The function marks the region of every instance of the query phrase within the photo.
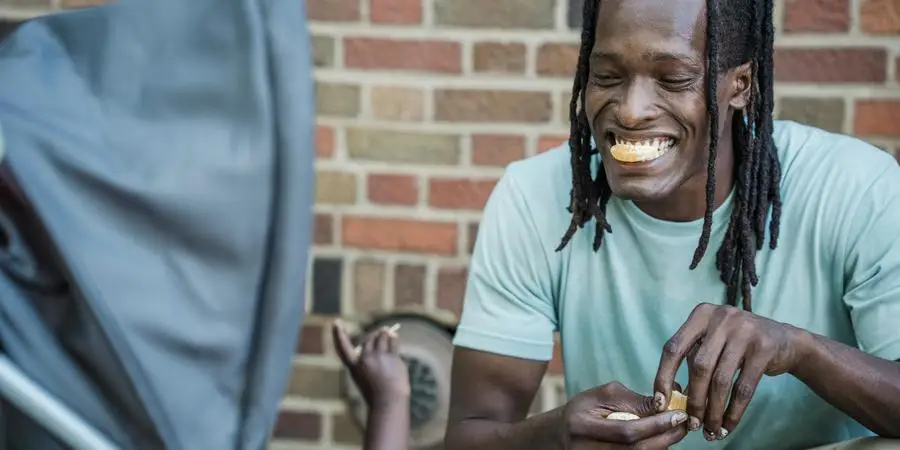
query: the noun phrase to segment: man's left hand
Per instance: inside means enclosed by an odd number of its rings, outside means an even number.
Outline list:
[[[688,359],[689,380],[687,413],[690,417],[689,428],[695,432],[703,424],[705,438],[710,441],[724,438],[737,426],[763,375],[775,376],[791,371],[802,357],[800,340],[804,332],[796,327],[771,320],[737,308],[703,303],[697,306],[683,325],[665,344],[654,384],[656,407],[664,411],[669,402],[668,395],[672,391],[676,373],[684,359]],[[740,374],[734,382],[738,370]]]

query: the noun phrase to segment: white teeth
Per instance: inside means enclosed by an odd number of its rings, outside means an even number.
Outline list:
[[[640,140],[628,140],[615,136],[615,144],[611,149],[611,153],[614,158],[623,162],[639,162],[648,161],[660,157],[673,147],[675,141],[670,138],[656,138]]]

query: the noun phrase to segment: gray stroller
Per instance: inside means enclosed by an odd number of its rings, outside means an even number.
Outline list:
[[[304,1],[293,0],[122,0],[105,6],[49,15],[24,23],[0,43],[0,393],[0,448],[31,450],[75,449],[258,449],[265,448],[286,383],[304,309],[305,278],[313,202],[314,97]]]

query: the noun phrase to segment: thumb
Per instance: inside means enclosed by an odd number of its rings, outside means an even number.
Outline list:
[[[633,395],[626,401],[619,403],[618,407],[611,408],[618,412],[625,412],[633,414],[643,418],[659,414],[655,407],[654,397],[646,396],[635,393]]]
[[[641,395],[639,400],[636,406],[636,411],[633,413],[641,417],[649,417],[658,414],[658,410],[656,408],[656,403],[653,396],[645,396]]]
[[[338,319],[332,323],[332,336],[335,348],[340,360],[345,366],[350,367],[356,364],[358,357],[351,342],[351,340],[344,327],[342,322]]]

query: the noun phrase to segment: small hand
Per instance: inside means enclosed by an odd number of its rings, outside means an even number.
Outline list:
[[[801,356],[799,341],[802,331],[790,325],[774,321],[734,307],[700,304],[694,309],[685,323],[664,346],[654,386],[657,409],[669,402],[663,393],[671,392],[675,375],[683,360],[687,357],[689,374],[687,412],[690,416],[689,427],[694,432],[703,424],[705,437],[708,441],[725,438],[739,423],[763,375],[776,376],[793,370]],[[739,370],[739,377],[734,381]]]
[[[656,413],[653,398],[637,394],[619,383],[613,382],[581,393],[571,399],[563,409],[563,426],[561,447],[566,450],[635,449],[651,450],[666,449],[683,439],[687,432],[685,424],[687,417],[684,411],[671,411],[663,413]],[[628,421],[613,420],[606,417],[615,412],[623,412],[638,415],[640,419]]]
[[[369,406],[384,404],[399,401],[408,401],[410,394],[410,386],[407,367],[400,356],[396,337],[392,331],[384,327],[365,336],[358,348],[354,347],[348,334],[339,321],[332,323],[332,333],[335,347],[341,361],[348,370]]]

